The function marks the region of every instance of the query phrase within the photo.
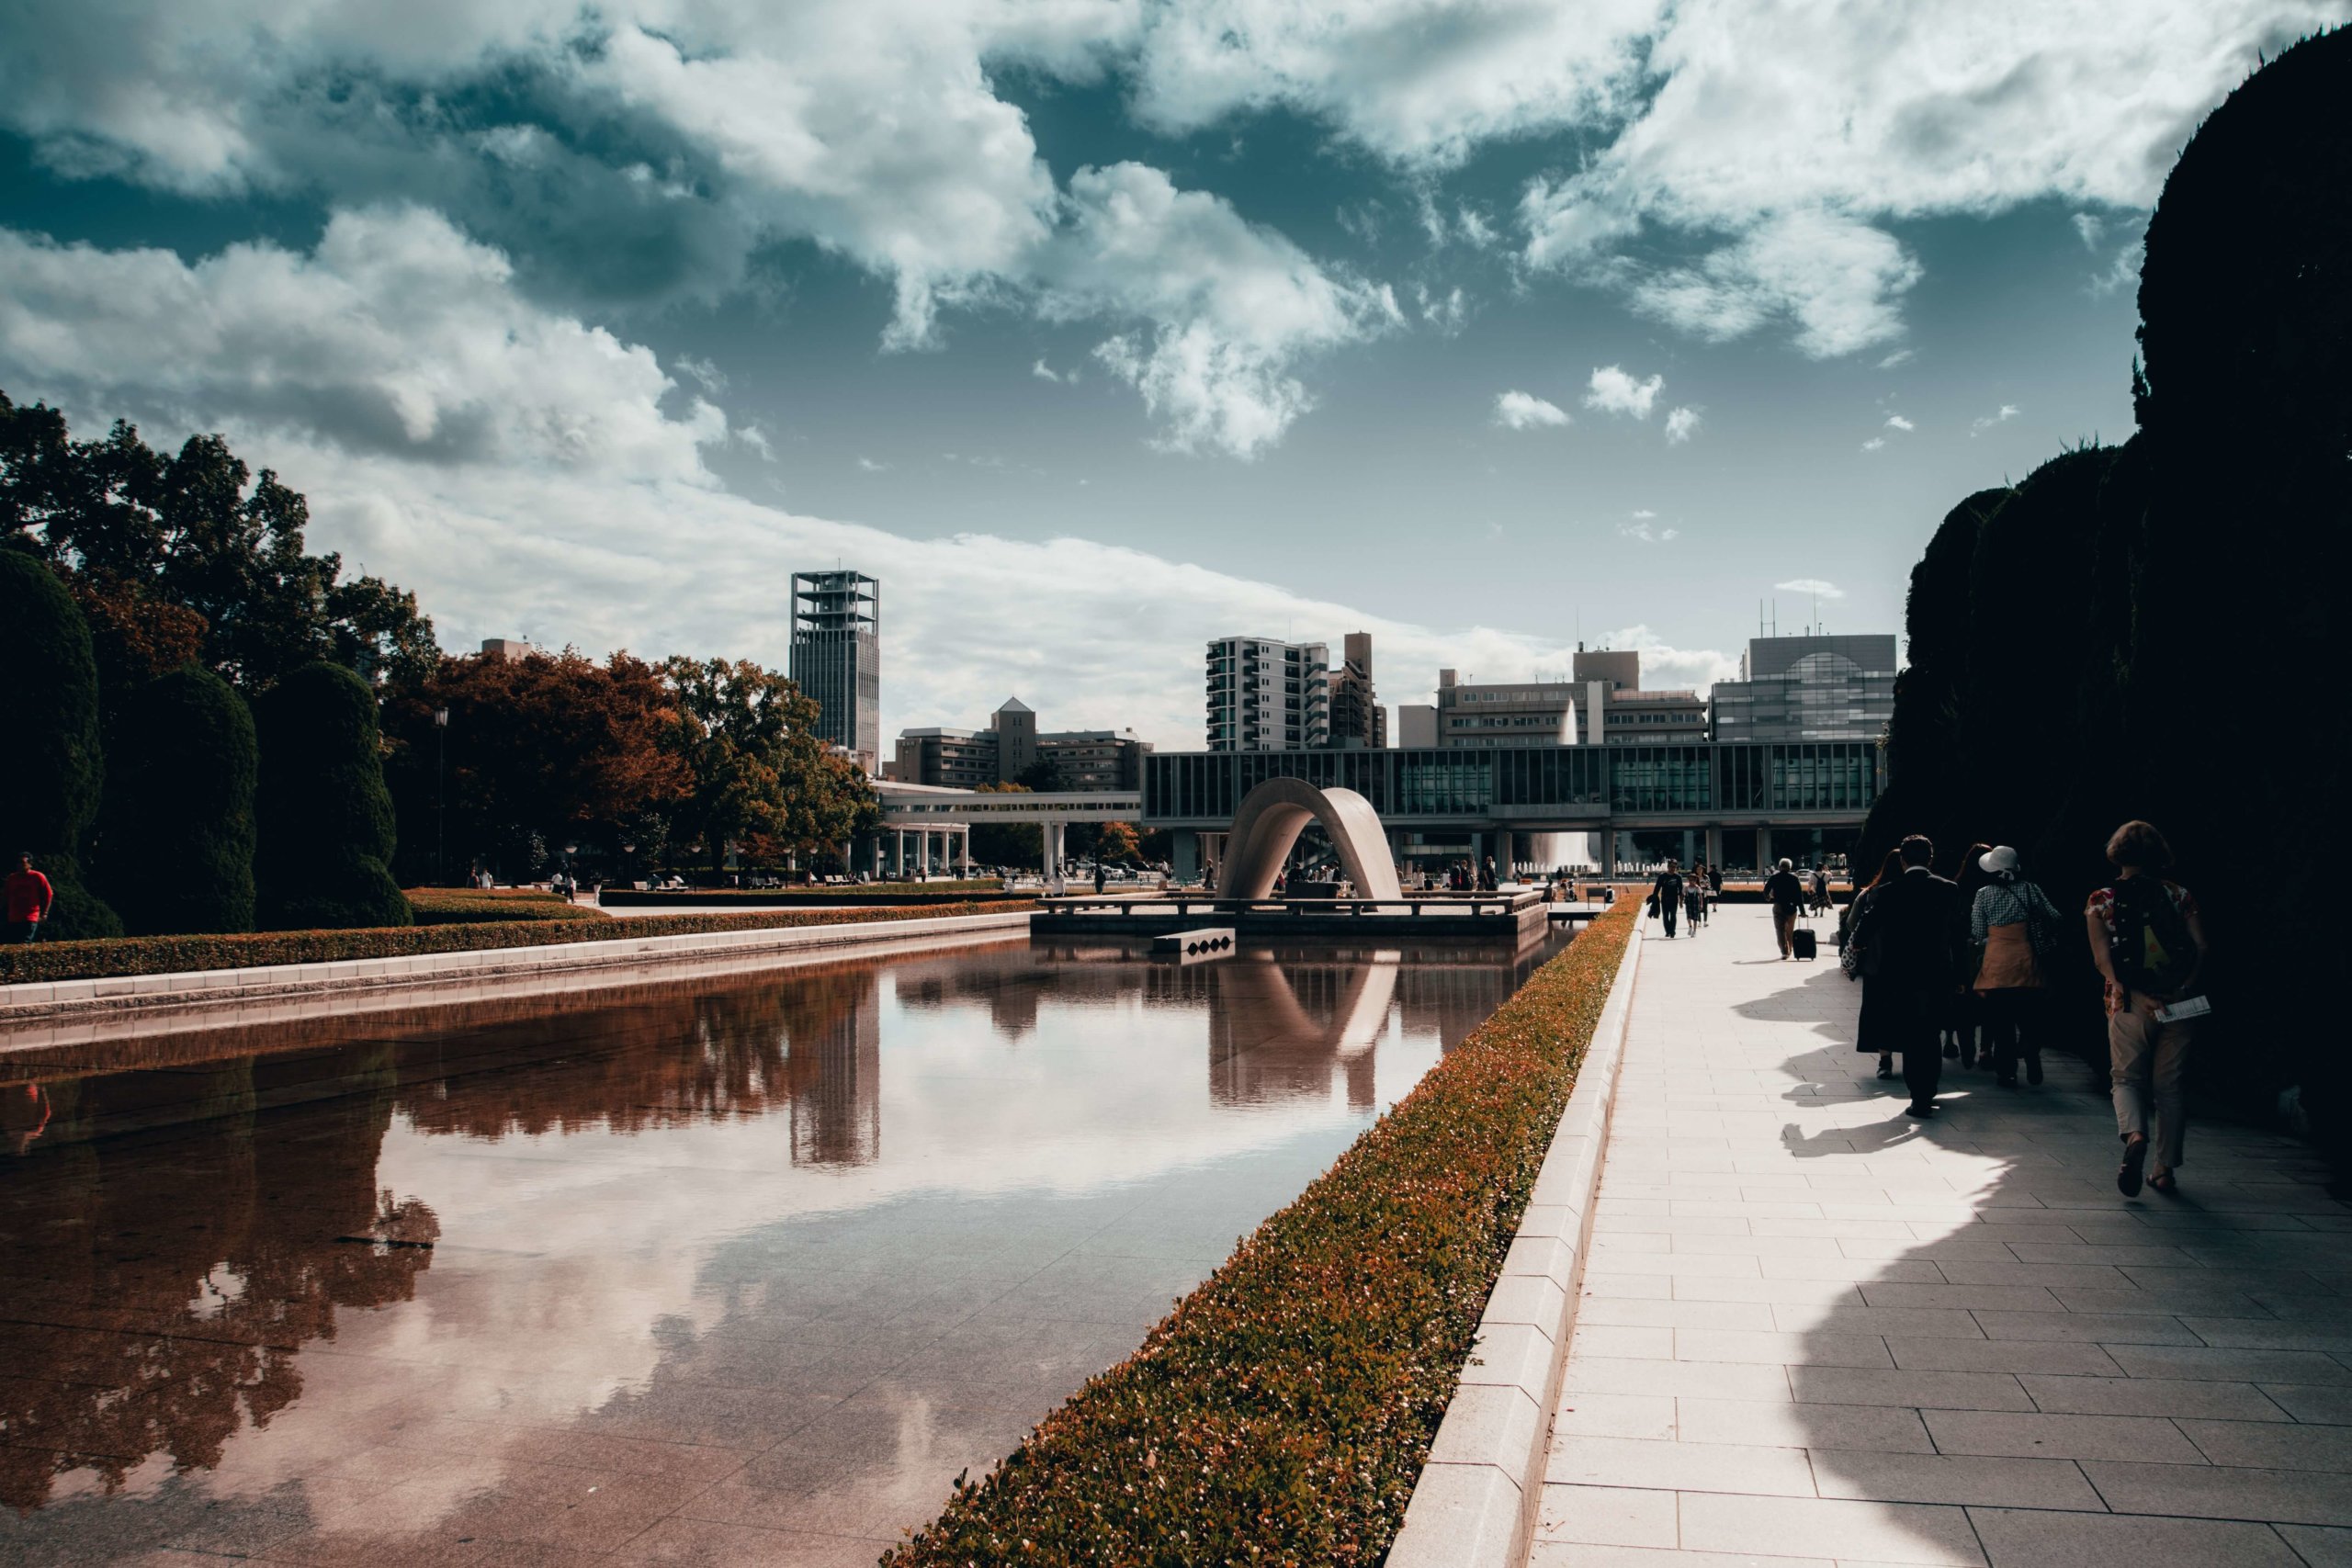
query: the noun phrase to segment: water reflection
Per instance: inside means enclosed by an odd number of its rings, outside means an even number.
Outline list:
[[[1158,1315],[1500,999],[1532,965],[1454,953],[1258,954],[1180,969],[1125,952],[1018,946],[803,967],[741,978],[166,1037],[141,1043],[151,1068],[93,1075],[86,1050],[10,1055],[0,1093],[13,1158],[0,1164],[0,1557],[107,1562],[171,1545],[310,1562],[322,1554],[399,1560],[464,1539],[662,1551],[687,1562],[718,1532],[753,1530],[772,1561],[862,1560],[935,1506],[957,1469],[985,1466],[1087,1375],[1126,1352]]]

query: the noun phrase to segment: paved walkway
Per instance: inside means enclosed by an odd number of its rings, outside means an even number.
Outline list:
[[[2053,1061],[2046,1087],[2007,1091],[1947,1062],[1943,1115],[1922,1129],[1851,1045],[1860,992],[1834,964],[1777,962],[1764,909],[1737,906],[1696,939],[1645,944],[1578,1321],[1555,1427],[1532,1563],[1538,1568],[1910,1563],[2022,1565],[2351,1563],[2352,1509],[2352,1211],[2324,1196],[2315,1163],[2291,1141],[2237,1128],[2192,1126],[2179,1198],[2119,1198],[2112,1115],[2079,1065]]]

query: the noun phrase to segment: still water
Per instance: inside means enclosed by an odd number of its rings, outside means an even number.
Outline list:
[[[959,1471],[982,1472],[1088,1377],[1115,1362],[1258,1222],[1288,1201],[1551,953],[1269,951],[1182,968],[1123,950],[1020,942],[144,1039],[133,1071],[91,1072],[91,1053],[0,1055],[0,1562],[194,1564],[199,1552],[302,1563],[862,1562],[932,1515]]]

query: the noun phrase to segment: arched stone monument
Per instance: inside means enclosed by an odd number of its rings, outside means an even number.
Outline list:
[[[1242,800],[1234,818],[1221,877],[1220,895],[1231,898],[1261,899],[1271,896],[1273,881],[1299,835],[1310,820],[1319,822],[1329,837],[1360,898],[1400,900],[1402,893],[1382,824],[1368,800],[1357,793],[1344,788],[1318,789],[1299,779],[1282,776],[1259,784]]]

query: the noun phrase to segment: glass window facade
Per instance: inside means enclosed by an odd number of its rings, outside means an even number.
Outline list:
[[[1881,759],[1875,741],[1851,740],[1795,744],[1620,745],[1480,750],[1464,748],[1242,752],[1160,752],[1144,756],[1142,774],[1146,822],[1227,823],[1249,790],[1273,777],[1297,777],[1319,788],[1344,787],[1363,795],[1384,818],[1459,817],[1521,822],[1544,816],[1599,823],[1625,817],[1777,818],[1813,813],[1857,816],[1867,811],[1881,789]]]

